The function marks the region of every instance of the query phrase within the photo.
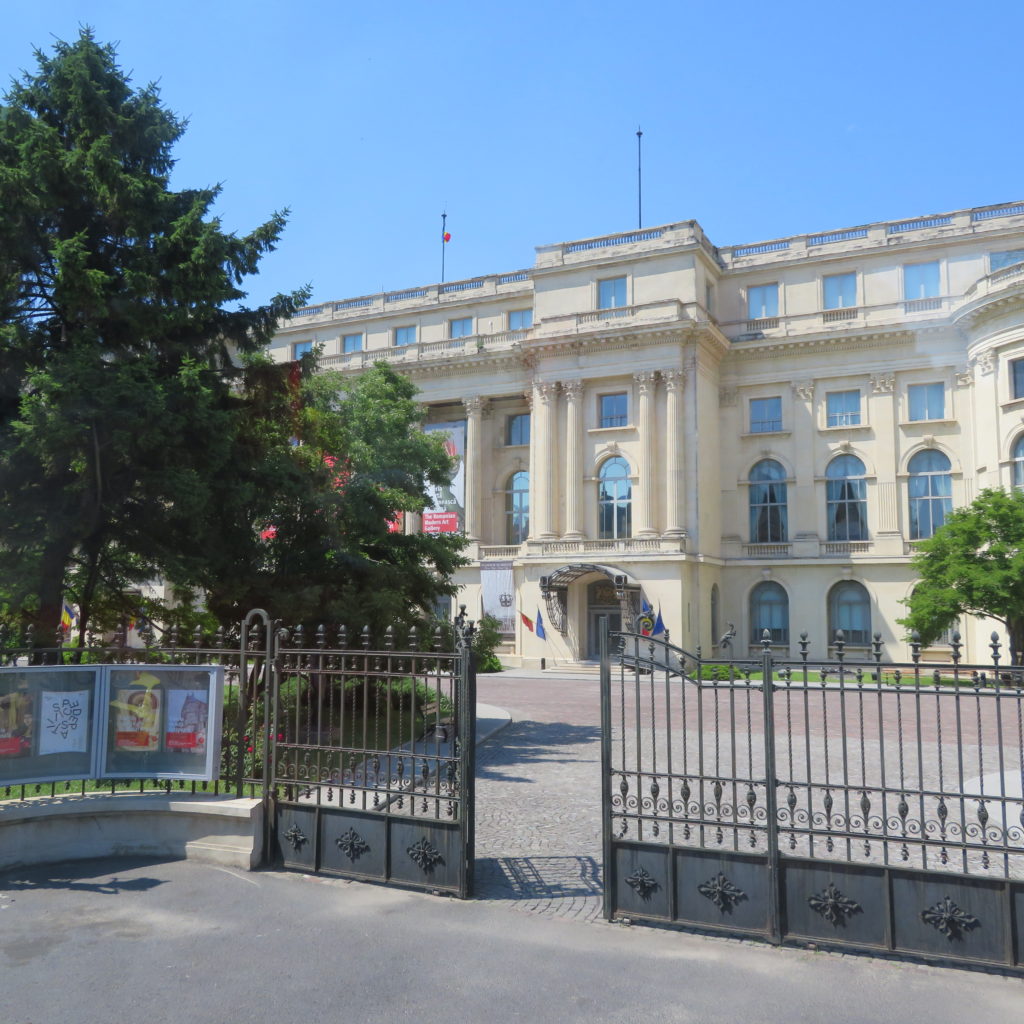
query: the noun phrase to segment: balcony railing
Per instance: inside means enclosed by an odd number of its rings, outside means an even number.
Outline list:
[[[743,545],[744,557],[764,559],[785,558],[791,557],[791,543],[749,543]]]
[[[661,541],[657,538],[619,538],[617,539],[591,539],[542,541],[540,545],[541,555],[553,555],[608,552],[629,553],[661,550]]]
[[[822,316],[823,324],[833,323],[849,321],[857,318],[859,311],[857,307],[847,307],[839,309],[823,311]]]
[[[945,215],[887,224],[886,230],[888,235],[899,234],[909,231],[945,226],[952,223],[952,215]]]
[[[930,297],[903,301],[904,313],[913,313],[938,310],[942,308],[943,302],[942,298],[938,297]]]
[[[752,319],[746,321],[746,331],[753,332],[778,329],[780,321],[778,317],[769,317],[767,318]]]
[[[480,546],[478,550],[480,560],[495,558],[507,559],[519,556],[521,549],[520,545],[493,545],[491,546]]]
[[[821,543],[821,553],[826,556],[841,556],[870,553],[872,548],[872,541],[826,541]]]

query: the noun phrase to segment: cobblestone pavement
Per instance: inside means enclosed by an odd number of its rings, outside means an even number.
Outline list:
[[[477,752],[476,892],[479,899],[501,903],[518,910],[546,916],[593,920],[601,915],[601,854],[599,685],[596,677],[587,679],[480,676],[478,699],[503,707],[512,714],[512,725],[482,745]]]

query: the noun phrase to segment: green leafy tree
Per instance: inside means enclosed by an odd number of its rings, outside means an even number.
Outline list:
[[[921,578],[907,602],[909,613],[900,623],[919,633],[924,645],[934,641],[962,615],[987,616],[1002,623],[1008,635],[1012,663],[1017,664],[1024,649],[1024,492],[986,489],[970,505],[953,511],[930,539],[922,542],[912,564]]]
[[[109,606],[127,587],[158,574],[184,580],[195,525],[212,519],[221,482],[229,477],[239,455],[239,373],[233,355],[257,351],[269,341],[278,319],[291,314],[306,294],[278,296],[265,306],[247,308],[240,285],[275,244],[285,223],[281,212],[243,237],[225,231],[211,212],[218,188],[171,190],[172,148],[186,125],[163,107],[154,85],[135,90],[117,64],[115,52],[85,31],[73,43],[57,42],[52,56],[36,52],[38,70],[13,84],[0,109],[0,600],[8,614],[49,632],[59,623],[62,596],[69,590],[82,607],[83,631],[93,606]]]
[[[451,574],[466,561],[459,555],[465,541],[456,535],[405,534],[401,527],[404,512],[421,513],[428,502],[426,484],[446,481],[453,467],[440,439],[420,430],[422,415],[412,383],[381,362],[356,378],[315,371],[315,357],[306,357],[304,373],[257,359],[250,361],[243,400],[248,404],[240,422],[236,467],[219,481],[210,521],[195,524],[194,564],[184,566],[183,580],[199,582],[211,611],[222,621],[235,621],[251,607],[260,607],[287,623],[407,624],[428,616],[436,596],[455,593]]]

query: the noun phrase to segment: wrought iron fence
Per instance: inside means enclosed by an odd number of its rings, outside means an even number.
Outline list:
[[[621,634],[605,662],[605,779],[606,911],[782,937],[790,935],[993,962],[1018,963],[1004,948],[1012,916],[1024,907],[1024,666],[1005,665],[994,633],[991,664],[963,664],[956,634],[948,664],[925,663],[915,642],[909,663],[884,663],[882,641],[876,633],[868,657],[849,657],[840,632],[829,656],[816,658],[804,633],[798,660],[779,660],[765,636],[762,658],[706,659],[673,647],[665,640]],[[876,916],[865,911],[864,924],[851,925],[843,891],[872,877]],[[901,885],[923,893],[938,885],[952,908],[935,896],[908,917]],[[974,951],[957,946],[972,921],[984,920],[989,944],[973,936]],[[798,899],[792,894],[811,880],[821,888]],[[931,928],[942,933],[938,947],[929,945]],[[680,882],[690,870],[708,876]],[[879,928],[860,936],[870,918]],[[856,914],[871,901],[861,895]],[[966,892],[976,905],[968,912]]]
[[[445,630],[436,629],[425,645],[414,628],[399,648],[393,628],[387,628],[382,645],[374,646],[368,629],[352,637],[343,626],[334,636],[322,628],[311,638],[302,629],[279,632],[274,663],[274,704],[270,723],[266,783],[271,802],[266,857],[291,868],[447,892],[466,898],[473,889],[473,761],[475,742],[475,690],[470,647],[473,626],[463,623],[455,650],[446,650]]]

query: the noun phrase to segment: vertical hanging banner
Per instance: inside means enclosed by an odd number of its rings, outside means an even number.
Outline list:
[[[455,461],[455,467],[448,482],[440,486],[431,486],[429,492],[434,507],[424,511],[422,518],[423,532],[435,534],[464,532],[465,526],[465,480],[466,420],[428,424],[423,427],[424,432],[445,434],[445,448]]]
[[[480,571],[483,613],[494,617],[500,624],[500,632],[507,634],[514,633],[516,620],[513,564],[511,560],[481,561]]]

